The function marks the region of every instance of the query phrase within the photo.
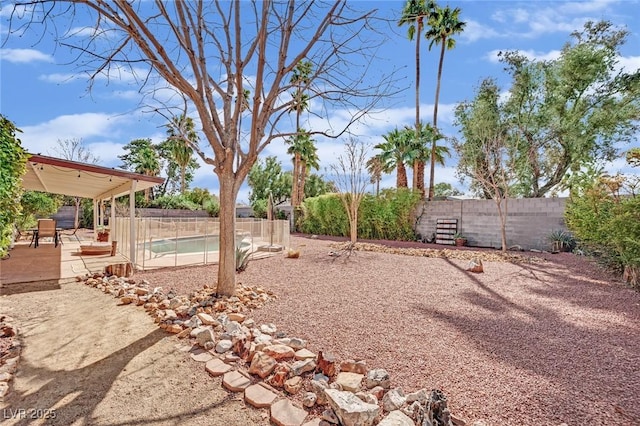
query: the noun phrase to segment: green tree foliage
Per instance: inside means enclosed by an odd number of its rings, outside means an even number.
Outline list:
[[[334,182],[325,180],[322,175],[314,174],[310,174],[305,183],[305,198],[312,197],[316,197],[323,194],[333,192],[338,192]]]
[[[579,240],[582,246],[594,253],[602,255],[609,264],[618,267],[624,271],[626,280],[633,286],[640,287],[640,196],[629,194],[625,189],[628,178],[620,175],[610,176],[602,174],[594,179],[584,181],[582,185],[572,187],[571,195],[565,211],[565,218],[569,228]]]
[[[639,130],[640,106],[640,69],[632,73],[619,73],[616,67],[620,48],[628,36],[628,32],[616,28],[609,22],[587,22],[582,31],[573,33],[572,42],[565,44],[558,59],[547,61],[530,60],[516,52],[505,52],[501,57],[513,79],[507,100],[502,107],[509,127],[510,138],[517,141],[517,148],[513,153],[517,178],[514,194],[529,197],[542,197],[565,182],[572,173],[576,173],[588,164],[603,160],[612,160],[617,154],[614,144],[628,144]]]
[[[400,130],[396,128],[383,136],[384,142],[375,145],[374,148],[382,151],[376,155],[382,163],[384,173],[390,173],[395,169],[397,174],[396,177],[396,188],[407,188],[408,184],[406,168],[407,164],[413,164],[412,149],[411,143],[416,132],[406,129]]]
[[[415,234],[413,230],[413,222],[415,209],[421,197],[420,193],[404,189],[383,189],[378,196],[368,194],[364,196],[360,204],[358,215],[358,237],[366,239],[415,240]],[[318,197],[306,199],[302,205],[303,217],[301,221],[301,232],[323,235],[350,236],[349,220],[338,194],[326,194]]]
[[[38,218],[45,218],[55,214],[63,203],[63,197],[61,196],[35,191],[25,191],[22,195],[20,202],[21,206],[21,212],[17,220],[16,225],[21,232],[25,230],[31,229],[36,227]]]
[[[294,207],[298,206],[304,197],[304,191],[306,179],[309,173],[310,169],[319,169],[319,159],[315,142],[311,137],[309,133],[303,129],[299,129],[297,134],[286,140],[286,143],[290,145],[287,151],[288,154],[293,155],[293,167],[292,180],[291,203]]]
[[[291,182],[292,178],[290,173],[283,171],[282,166],[275,156],[268,156],[264,161],[258,160],[254,165],[248,175],[248,183],[251,189],[249,196],[249,201],[252,206],[259,200],[267,200],[271,194],[275,206],[286,202],[290,197],[292,186]]]
[[[462,141],[454,140],[453,145],[459,156],[458,172],[462,177],[471,179],[471,189],[495,201],[500,220],[501,230],[502,250],[507,251],[506,226],[509,191],[514,178],[513,151],[517,149],[517,140],[510,139],[499,102],[499,89],[493,80],[487,79],[482,82],[473,101],[460,104],[456,107],[455,115],[463,137]]]
[[[428,24],[430,28],[426,32],[425,37],[430,40],[429,51],[435,45],[440,45],[441,49],[440,53],[439,60],[433,117],[433,127],[436,134],[438,133],[438,128],[437,123],[440,91],[445,51],[453,49],[456,43],[454,36],[463,32],[467,23],[460,21],[459,17],[461,10],[460,8],[441,7],[434,5],[429,16]],[[437,139],[433,137],[431,143],[430,175],[428,197],[431,201],[434,195],[434,178],[436,158],[436,145]]]
[[[157,176],[160,172],[161,166],[160,161],[160,157],[158,153],[157,148],[151,141],[151,139],[135,139],[122,148],[128,153],[118,156],[123,163],[123,168],[132,171],[149,176]],[[147,188],[145,191],[145,202],[149,204],[150,198],[150,192]]]
[[[434,197],[446,197],[463,195],[461,191],[460,191],[449,183],[441,182],[434,185]]]
[[[14,225],[20,214],[21,206],[19,202],[22,192],[22,184],[21,179],[26,171],[27,152],[22,148],[20,139],[16,135],[20,130],[8,119],[4,116],[0,114],[0,258],[5,256],[12,242]]]
[[[170,163],[174,163],[178,166],[180,175],[180,192],[184,194],[193,175],[192,172],[200,166],[195,159],[193,147],[197,147],[199,138],[192,118],[182,115],[173,118],[168,126],[167,133],[168,139],[164,142],[167,146],[168,159]]]

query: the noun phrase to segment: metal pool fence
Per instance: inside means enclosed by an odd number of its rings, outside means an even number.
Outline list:
[[[220,224],[218,218],[172,218],[145,217],[133,219],[136,232],[136,268],[144,270],[153,268],[217,263],[219,259],[218,243]],[[264,253],[269,253],[272,246],[289,247],[289,222],[285,220],[268,221],[264,219],[236,218],[236,246],[250,250],[254,259]],[[112,241],[118,241],[118,252],[129,258],[130,224],[130,217],[116,217],[115,224],[111,230]]]

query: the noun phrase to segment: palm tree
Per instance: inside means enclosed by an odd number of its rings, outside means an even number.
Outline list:
[[[413,130],[409,131],[405,130],[400,131],[396,128],[383,136],[385,142],[376,145],[373,147],[382,151],[378,155],[384,166],[383,171],[388,174],[395,168],[397,172],[396,185],[397,188],[408,188],[406,168],[406,164],[412,161],[410,145],[411,137],[415,134]]]
[[[197,146],[199,137],[198,138],[192,118],[182,115],[174,117],[168,127],[167,133],[169,137],[169,147],[171,155],[180,169],[180,183],[181,193],[184,194],[186,190],[186,183],[185,178],[187,168],[193,159],[193,146]]]
[[[398,23],[399,26],[408,25],[408,37],[411,41],[416,37],[416,50],[415,54],[416,66],[415,101],[415,130],[418,139],[420,137],[419,133],[420,119],[420,42],[425,18],[429,18],[430,10],[434,7],[435,3],[431,0],[427,1],[423,0],[407,0],[403,9],[401,18]],[[413,188],[424,192],[424,180],[420,183],[416,170],[424,169],[424,163],[417,159],[413,165],[414,170],[413,181]]]
[[[296,207],[300,205],[304,198],[304,190],[306,179],[309,173],[310,168],[319,169],[319,159],[314,141],[306,130],[300,128],[298,133],[286,141],[290,146],[287,151],[288,154],[293,155],[294,170],[293,171],[292,197],[291,202],[292,206]]]
[[[293,154],[293,179],[291,197],[291,205],[295,207],[299,206],[304,196],[304,183],[306,176],[307,166],[301,163],[303,156],[303,151],[309,151],[309,147],[304,145],[310,142],[313,143],[308,134],[300,125],[300,119],[302,112],[309,108],[309,97],[304,91],[305,87],[309,84],[312,71],[312,63],[309,61],[301,61],[293,71],[290,83],[296,87],[295,91],[291,94],[293,99],[292,105],[289,112],[296,112],[296,124],[297,134],[286,142],[291,144],[288,153]],[[315,155],[315,145],[313,151]]]
[[[441,49],[438,68],[437,83],[435,95],[433,122],[433,127],[437,130],[437,119],[442,72],[445,50],[452,50],[455,46],[456,41],[452,37],[463,32],[466,23],[459,20],[460,8],[456,8],[452,9],[448,6],[442,8],[436,6],[428,21],[430,28],[424,36],[431,41],[429,45],[429,51],[435,45],[440,44]],[[430,167],[430,175],[428,199],[431,200],[434,194],[434,176],[436,153],[436,140],[432,140],[432,151]]]
[[[384,163],[380,157],[380,155],[375,155],[377,156],[372,157],[367,161],[366,165],[368,172],[370,175],[370,182],[376,185],[376,196],[380,195],[379,194],[380,181],[385,170]]]

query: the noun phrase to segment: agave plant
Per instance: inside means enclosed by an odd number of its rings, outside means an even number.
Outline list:
[[[241,249],[243,248],[236,248],[235,254],[236,264],[236,272],[243,272],[247,267],[249,262],[250,250],[249,248]]]
[[[548,236],[548,240],[552,243],[554,252],[565,251],[570,251],[574,249],[576,245],[576,241],[572,234],[564,230],[553,230]]]

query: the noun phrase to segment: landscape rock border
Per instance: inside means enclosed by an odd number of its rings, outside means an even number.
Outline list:
[[[261,287],[238,286],[235,296],[216,296],[214,288],[206,287],[189,295],[178,295],[171,288],[167,291],[144,280],[100,274],[77,277],[77,281],[118,298],[122,305],[134,305],[143,307],[160,327],[186,341],[180,348],[196,362],[205,363],[205,369],[211,376],[222,376],[223,387],[231,392],[243,392],[245,402],[256,408],[269,408],[271,423],[278,425],[306,426],[340,424],[345,426],[402,425],[464,426],[468,422],[449,413],[446,396],[437,388],[429,391],[425,388],[406,394],[399,388],[391,388],[391,379],[385,369],[368,369],[364,360],[346,360],[339,362],[333,355],[319,351],[317,355],[307,349],[307,342],[297,337],[289,337],[274,324],[257,324],[249,316],[250,312],[277,298],[274,294]]]
[[[0,400],[1,402],[10,391],[10,385],[18,365],[20,358],[22,347],[18,329],[14,323],[14,318],[7,316],[0,316],[0,339],[4,339],[0,348]]]

